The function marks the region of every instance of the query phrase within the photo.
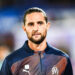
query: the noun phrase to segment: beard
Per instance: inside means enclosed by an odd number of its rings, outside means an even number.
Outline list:
[[[43,42],[46,37],[47,33],[46,29],[45,32],[46,33],[40,34],[40,38],[36,40],[36,39],[33,38],[33,35],[29,36],[28,32],[26,32],[29,40],[34,43],[37,44],[39,44]]]
[[[36,40],[33,38],[29,38],[29,40],[36,44],[40,44],[45,38],[47,36],[41,36],[40,39]]]

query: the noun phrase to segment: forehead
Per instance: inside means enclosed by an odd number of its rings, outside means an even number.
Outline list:
[[[39,12],[34,12],[30,14],[27,14],[26,18],[26,22],[29,21],[34,21],[41,20],[45,20],[44,15],[43,13]]]

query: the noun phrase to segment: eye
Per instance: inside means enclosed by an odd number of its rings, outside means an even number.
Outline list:
[[[38,22],[39,25],[43,25],[44,23],[41,21]]]
[[[33,26],[34,24],[35,23],[32,22],[28,23],[28,26]]]

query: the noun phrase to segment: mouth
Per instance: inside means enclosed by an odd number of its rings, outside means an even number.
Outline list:
[[[34,33],[36,34],[31,34],[34,36],[40,35],[40,33]]]

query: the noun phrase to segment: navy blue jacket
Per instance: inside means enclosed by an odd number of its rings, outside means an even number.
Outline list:
[[[73,75],[72,70],[72,68],[70,60],[68,55],[53,47],[48,45],[48,43],[46,48],[45,50],[41,52],[42,51],[35,52],[29,48],[28,43],[28,41],[26,41],[22,48],[19,49],[13,52],[13,53],[6,57],[3,63],[1,70],[2,75]]]

